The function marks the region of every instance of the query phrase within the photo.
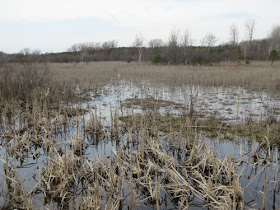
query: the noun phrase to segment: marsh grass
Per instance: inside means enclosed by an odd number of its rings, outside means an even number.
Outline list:
[[[260,174],[265,173],[262,201],[264,208],[269,201],[278,209],[279,203],[276,198],[279,194],[279,173],[278,152],[272,147],[279,135],[278,122],[247,122],[243,124],[227,125],[216,117],[205,119],[199,119],[196,104],[198,89],[192,89],[191,96],[186,108],[180,104],[156,98],[138,98],[125,101],[121,100],[121,88],[117,90],[117,100],[120,105],[130,107],[141,105],[144,112],[137,114],[132,109],[129,115],[123,115],[123,110],[116,107],[110,107],[109,119],[104,119],[100,107],[89,110],[79,107],[80,102],[99,98],[106,93],[104,87],[107,83],[120,85],[120,80],[127,80],[144,88],[149,88],[143,80],[152,85],[165,85],[172,88],[176,85],[190,84],[192,88],[198,86],[243,86],[250,89],[265,89],[272,92],[277,89],[280,76],[276,63],[273,67],[262,63],[258,63],[247,66],[228,64],[212,67],[136,65],[118,62],[100,62],[84,64],[50,64],[47,70],[52,77],[41,84],[37,81],[45,75],[44,67],[10,66],[3,67],[13,69],[12,74],[1,68],[0,74],[7,76],[8,80],[0,79],[1,91],[1,136],[1,173],[7,187],[7,202],[1,208],[29,209],[40,207],[49,207],[55,202],[55,208],[106,209],[113,209],[149,207],[159,209],[165,207],[185,209],[196,207],[215,209],[240,209],[255,207],[247,199],[246,193],[253,182]],[[244,151],[241,144],[238,157],[235,144],[231,155],[221,156],[217,148],[208,142],[208,133],[213,137],[221,139],[230,133],[234,144],[237,136],[251,136],[254,140],[259,138],[260,144],[254,144],[253,151]],[[20,91],[25,91],[22,96],[16,91],[24,83],[16,80],[23,72],[27,79],[27,84],[34,84],[32,77],[28,77],[26,68],[35,68],[36,81],[34,85]],[[159,113],[159,108],[167,106],[188,109],[187,113],[176,116]],[[33,182],[26,181],[19,172],[33,165],[37,168],[33,172]],[[240,181],[245,178],[242,168],[242,164],[257,171],[248,181],[246,185]],[[270,201],[269,175],[267,168],[274,167],[273,178],[274,201]],[[32,206],[36,199],[36,194],[43,199],[43,203]],[[7,81],[16,81],[9,85]],[[259,171],[258,166],[263,166]],[[42,74],[37,75],[42,70]]]
[[[152,97],[147,97],[149,98],[130,98],[125,100],[121,105],[127,108],[132,108],[138,106],[140,106],[142,110],[149,110],[154,111],[160,108],[172,106],[176,108],[174,109],[184,108],[184,105],[182,104],[171,101],[164,100],[160,99],[156,99]]]
[[[179,132],[184,130],[183,134],[185,135],[188,133],[187,124],[191,123],[197,127],[197,131],[203,131],[208,137],[213,138],[218,138],[226,140],[233,140],[236,135],[240,137],[244,137],[250,140],[254,139],[262,143],[267,137],[272,147],[276,145],[279,146],[279,142],[280,126],[278,122],[270,124],[266,121],[261,122],[257,123],[250,122],[231,124],[224,123],[221,119],[216,118],[205,119],[189,118],[189,115],[182,116],[164,115],[157,114],[153,115],[147,113],[144,118],[146,118],[148,127],[151,128],[156,124],[157,130],[162,132],[167,133],[174,131]],[[130,115],[121,117],[120,120],[126,124],[136,124],[135,128],[139,128],[143,117],[140,113],[134,116]],[[268,129],[270,131],[267,133]]]
[[[173,152],[178,153],[178,157],[169,154],[164,146],[160,144],[161,138],[152,134],[157,132],[157,127],[151,134],[147,120],[143,118],[140,131],[136,133],[127,140],[122,142],[122,146],[116,151],[112,150],[114,154],[113,160],[105,154],[105,158],[86,159],[84,150],[86,145],[82,132],[78,129],[69,142],[63,142],[56,140],[52,134],[53,126],[47,118],[42,133],[44,137],[42,144],[46,158],[46,165],[40,168],[40,179],[36,185],[45,195],[45,202],[53,201],[58,203],[64,208],[68,208],[71,201],[87,188],[88,197],[84,197],[81,204],[85,208],[101,208],[107,201],[110,207],[128,205],[132,206],[143,205],[144,201],[159,208],[162,203],[161,190],[171,198],[175,196],[177,201],[175,205],[185,207],[189,205],[189,195],[197,197],[209,207],[219,207],[228,206],[234,192],[239,195],[239,189],[235,192],[231,186],[231,179],[237,175],[231,172],[231,164],[226,158],[217,163],[215,151],[207,146],[194,134],[187,143],[183,135],[171,133],[165,137],[165,142],[171,142]],[[7,159],[4,163],[8,162],[8,147],[13,148],[10,152],[15,165],[8,165],[6,172],[7,179],[12,189],[12,198],[24,199],[26,195],[23,188],[14,190],[13,186],[21,186],[16,174],[17,155],[27,154],[20,161],[24,163],[33,149],[31,140],[26,132],[20,140],[14,138],[12,146],[6,146]],[[112,127],[114,135],[109,137],[119,141],[123,130],[132,130],[130,128],[121,124],[116,124]],[[103,128],[97,129],[97,125],[102,126],[97,120],[96,114],[92,114],[90,127],[95,133]],[[89,130],[88,125],[77,120],[76,122],[82,126],[80,130]],[[215,186],[209,172],[216,174]],[[186,156],[181,163],[179,156]],[[94,200],[90,199],[94,188]],[[119,119],[117,114],[113,113],[114,118]],[[19,204],[13,203],[14,208]],[[225,180],[221,182],[217,180]]]
[[[241,86],[246,88],[255,90],[260,89],[265,89],[268,91],[277,91],[280,87],[280,81],[279,62],[273,66],[266,62],[254,62],[250,65],[237,65],[233,63],[223,63],[218,66],[160,66],[148,64],[139,65],[135,63],[115,62],[91,62],[76,65],[70,64],[51,64],[50,69],[55,75],[56,79],[61,82],[70,81],[74,84],[86,85],[90,88],[93,84],[96,87],[108,84],[108,82],[116,82],[119,80],[127,80],[137,84],[143,81],[148,81],[153,85],[158,84],[171,85],[175,85],[179,86],[185,84],[204,86],[221,86],[225,87],[234,86]]]

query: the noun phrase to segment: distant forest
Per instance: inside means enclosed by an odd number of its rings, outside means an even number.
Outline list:
[[[180,64],[201,65],[218,64],[224,62],[250,63],[251,60],[257,60],[261,61],[270,60],[271,64],[279,58],[280,46],[280,26],[277,26],[272,29],[268,37],[257,41],[253,36],[255,31],[255,24],[254,20],[249,20],[246,25],[248,39],[238,42],[238,28],[234,25],[230,25],[230,40],[227,44],[216,45],[217,40],[214,34],[209,33],[201,40],[199,45],[194,45],[187,30],[182,36],[178,31],[174,30],[170,32],[169,38],[166,43],[160,39],[153,39],[149,41],[147,45],[144,45],[144,40],[141,35],[137,35],[131,47],[118,47],[117,41],[113,40],[102,43],[95,43],[91,42],[76,44],[72,46],[65,52],[51,53],[46,53],[42,54],[39,50],[33,51],[25,49],[19,53],[9,54],[0,51],[0,64],[16,62],[18,63],[29,62],[57,62],[59,63],[101,61],[124,61],[129,62],[133,61],[142,62],[152,62],[156,64]]]

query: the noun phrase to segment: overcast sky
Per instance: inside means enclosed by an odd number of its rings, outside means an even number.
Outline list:
[[[265,38],[273,25],[280,24],[280,0],[136,0],[104,0],[100,1],[94,0],[0,0],[0,51],[11,53],[18,52],[23,48],[38,49],[44,52],[54,52],[67,50],[73,44],[83,42],[102,42],[108,40],[117,40],[120,46],[130,46],[136,35],[141,33],[145,39],[146,43],[153,38],[160,38],[166,41],[172,28],[177,28],[183,33],[187,28],[190,32],[193,40],[198,44],[203,37],[208,33],[214,33],[218,39],[218,43],[223,43],[229,41],[229,26],[234,23],[239,27],[240,40],[245,39],[245,34],[244,23],[249,19],[255,19],[256,23],[256,29],[255,38]]]

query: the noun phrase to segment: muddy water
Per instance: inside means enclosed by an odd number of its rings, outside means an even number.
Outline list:
[[[93,112],[96,110],[99,116],[102,120],[102,124],[109,127],[111,122],[111,110],[117,110],[119,116],[130,115],[133,109],[134,113],[140,113],[155,110],[143,109],[141,103],[128,107],[125,105],[128,100],[138,99],[143,101],[147,98],[151,98],[168,102],[176,102],[177,105],[167,103],[161,107],[157,107],[157,111],[162,114],[180,115],[189,112],[192,106],[195,113],[204,118],[214,115],[222,119],[227,123],[237,123],[242,122],[249,118],[255,121],[261,121],[272,115],[280,121],[280,99],[272,96],[266,93],[250,92],[240,87],[230,88],[215,87],[207,88],[192,86],[168,87],[160,85],[154,86],[144,83],[138,86],[125,82],[120,82],[119,85],[112,86],[108,85],[101,89],[91,92],[92,101],[86,103],[74,104]],[[254,166],[247,162],[254,163],[254,148],[259,148],[259,144],[245,139],[238,138],[234,141],[220,141],[216,139],[205,139],[209,146],[215,147],[221,158],[230,157],[243,160],[239,165],[237,172],[241,174],[240,181],[242,187],[247,186],[245,197],[245,206],[253,208],[261,208],[264,188],[265,172],[268,179],[266,206],[270,210],[275,203],[276,208],[280,208],[280,199],[274,199],[280,196],[280,188],[279,183],[275,195],[273,191],[275,171],[275,165],[276,153],[279,158],[279,150],[269,151],[262,149],[258,151],[261,156],[265,156],[268,152],[274,153],[273,160],[269,164],[261,163]],[[40,177],[39,173],[40,167],[45,166],[47,161],[45,157],[45,153],[42,148],[38,148],[38,158],[33,159],[31,154],[25,160],[23,164],[17,163],[19,176],[23,183],[25,190],[28,192],[35,187]],[[85,154],[87,158],[93,159],[99,156],[103,159],[107,156],[113,157],[112,148],[116,150],[123,142],[119,142],[111,141],[109,137],[106,142],[93,140],[88,136],[84,136],[86,144]],[[54,135],[54,138],[63,143],[69,142],[73,136],[77,134],[77,127],[73,126],[68,129],[63,135]],[[35,208],[44,206],[56,208],[55,202],[45,203],[43,193],[38,193],[33,200],[33,204]],[[4,203],[6,198],[5,195],[6,187],[2,161],[0,161],[0,172],[1,176],[0,183],[1,188],[0,197],[0,205]],[[167,197],[165,202],[161,204],[162,209],[173,209],[177,207]],[[193,209],[201,209],[203,202],[196,200],[191,203]],[[148,206],[142,205],[137,207],[139,209],[153,209],[153,206]],[[4,148],[0,146],[2,159],[5,154]],[[84,119],[89,120],[90,115],[86,114]],[[75,124],[76,116],[71,121]],[[10,161],[13,162],[13,157],[9,157]],[[165,194],[161,191],[163,198]]]

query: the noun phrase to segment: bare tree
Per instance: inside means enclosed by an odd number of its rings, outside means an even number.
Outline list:
[[[99,49],[100,45],[99,43],[86,42],[84,43],[79,43],[72,45],[70,49],[68,49],[68,51],[73,52],[79,53],[80,55],[80,62],[84,62],[86,58],[86,56],[92,52],[98,47]]]
[[[245,40],[244,45],[244,55],[246,61],[248,59],[246,58],[251,56],[253,52],[251,52],[251,47],[253,39],[255,32],[255,21],[254,19],[250,19],[245,22],[245,28],[247,39],[249,43],[247,47],[247,43]]]
[[[177,62],[177,61],[180,56],[180,52],[179,39],[179,31],[175,29],[174,29],[172,30],[171,31],[169,36],[168,45],[168,53],[171,58],[173,64],[175,65]]]
[[[239,34],[238,27],[234,24],[233,23],[230,27],[230,42],[233,46],[237,46],[238,44],[238,38]]]
[[[33,50],[32,50],[29,48],[26,48],[22,49],[19,53],[19,54],[21,58],[21,62],[35,62],[38,58],[41,53],[41,51],[37,49]]]
[[[113,40],[109,41],[105,41],[102,45],[102,48],[106,50],[109,49],[116,48],[117,46],[117,41]]]
[[[184,46],[191,46],[192,45],[192,41],[190,33],[188,29],[187,28],[182,36],[182,40],[181,45]]]
[[[186,29],[183,35],[182,36],[181,46],[182,48],[182,53],[184,61],[184,64],[187,64],[189,55],[191,54],[191,47],[193,43],[189,30]]]
[[[250,43],[252,42],[254,34],[255,34],[255,21],[254,19],[250,19],[245,22],[245,27],[247,34],[249,42]]]
[[[201,41],[201,45],[207,47],[208,47],[208,55],[210,54],[210,50],[212,46],[214,46],[217,41],[217,39],[215,35],[211,33],[208,33]]]
[[[3,64],[6,63],[6,57],[7,57],[5,53],[2,51],[0,51],[0,68],[2,63]]]
[[[164,42],[160,39],[153,39],[149,41],[149,47],[152,48],[159,48],[163,46],[164,44]]]
[[[164,46],[164,42],[160,39],[153,39],[151,40],[150,40],[148,44],[150,48],[150,52],[152,53],[152,56],[156,56],[157,54],[157,56],[161,54],[160,52],[162,51],[162,47]]]
[[[142,35],[141,34],[137,34],[139,35],[136,35],[135,40],[133,43],[133,45],[138,51],[138,65],[141,62],[143,54],[144,48],[144,39]]]
[[[279,53],[280,49],[280,25],[276,25],[278,26],[274,26],[271,31],[269,36],[270,46],[269,53],[274,49],[278,51]]]
[[[38,49],[34,49],[36,50],[33,50],[32,54],[34,55],[38,55],[37,56],[41,54],[41,51]]]
[[[25,56],[27,56],[31,54],[31,50],[29,48],[25,48],[21,50],[20,53],[21,54]]]
[[[86,55],[85,46],[86,46],[85,43],[78,43],[73,45],[72,45],[70,49],[68,49],[68,51],[73,52],[75,52],[80,54],[80,62],[84,62],[84,60]]]
[[[214,45],[216,43],[217,39],[215,35],[211,33],[208,33],[201,41],[201,45],[203,46],[210,47]]]
[[[114,49],[117,48],[117,44],[118,45],[117,41],[113,40],[109,41],[106,41],[103,43],[101,48],[102,48],[105,54],[105,55],[107,58],[108,60],[108,58]]]

